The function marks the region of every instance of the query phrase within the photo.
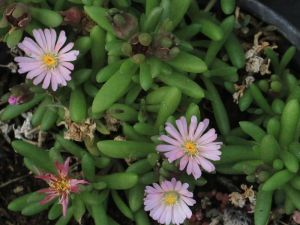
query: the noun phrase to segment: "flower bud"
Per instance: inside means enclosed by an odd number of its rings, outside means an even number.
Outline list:
[[[266,181],[271,175],[270,172],[266,171],[260,171],[257,175],[258,181],[262,183]]]
[[[9,96],[8,101],[9,104],[11,105],[15,105],[19,104],[19,97],[14,96],[10,95],[12,96]]]
[[[169,54],[170,58],[174,58],[179,54],[180,50],[178,47],[174,47],[170,49]]]
[[[143,63],[145,60],[145,55],[141,54],[136,54],[132,56],[132,59],[134,63],[139,64]]]
[[[131,14],[125,12],[117,9],[115,8],[111,8],[113,9],[108,10],[108,18],[111,22],[113,26],[116,36],[121,39],[128,39],[137,32],[138,28],[138,22],[136,17]]]
[[[11,105],[16,105],[24,103],[29,101],[33,98],[33,94],[29,89],[28,85],[26,84],[19,84],[21,85],[17,85],[11,88],[10,89],[10,93],[11,93],[9,98],[8,99],[8,103]]]
[[[173,34],[169,33],[160,33],[156,35],[154,40],[153,49],[154,55],[158,58],[162,60],[169,60],[174,58],[179,54],[180,50],[178,47],[179,43],[179,41]]]
[[[165,37],[163,38],[162,38],[160,43],[162,47],[166,48],[170,48],[173,44],[173,43],[172,39],[168,38],[169,37]]]
[[[4,12],[4,16],[8,23],[15,27],[22,28],[29,24],[31,20],[31,16],[30,16],[28,8],[25,4],[21,3],[13,3],[6,8]]]
[[[150,34],[146,33],[142,33],[138,35],[138,39],[140,44],[144,46],[148,46],[146,47],[150,46],[151,42],[152,42],[152,38]]]
[[[124,55],[131,56],[132,54],[132,46],[128,43],[124,43],[121,48],[122,51]]]
[[[129,42],[131,45],[133,50],[133,54],[135,54],[140,53],[145,55],[149,55],[151,53],[148,51],[152,50],[150,48],[150,46],[146,46],[146,42],[148,41],[143,38],[139,38],[139,35],[137,34],[133,36],[129,41]],[[142,39],[144,40],[142,40],[143,44],[139,41]]]
[[[61,14],[63,17],[64,23],[67,24],[74,26],[79,25],[84,15],[83,14],[82,10],[76,7],[72,7],[66,10],[61,12]]]

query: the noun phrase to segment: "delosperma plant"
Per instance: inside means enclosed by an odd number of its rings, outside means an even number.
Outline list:
[[[299,80],[287,67],[296,51],[294,47],[289,48],[280,59],[272,46],[257,40],[252,48],[245,49],[238,37],[238,27],[242,26],[234,16],[235,0],[219,0],[221,13],[217,16],[210,12],[216,1],[209,1],[205,7],[195,0],[35,0],[14,1],[0,1],[2,16],[0,34],[13,54],[18,75],[25,81],[2,90],[1,102],[8,103],[1,111],[0,120],[5,123],[12,123],[23,113],[31,112],[30,127],[41,134],[46,133],[46,141],[37,140],[13,140],[11,144],[14,150],[24,157],[24,164],[36,178],[45,180],[45,188],[16,198],[8,205],[9,209],[29,217],[48,209],[48,220],[57,220],[56,225],[68,224],[73,218],[80,223],[84,216],[91,217],[96,225],[122,224],[109,212],[108,207],[113,207],[130,220],[139,225],[148,225],[157,222],[163,224],[181,224],[192,216],[193,206],[198,204],[193,191],[203,188],[207,181],[205,177],[207,173],[237,175],[244,176],[257,190],[254,218],[255,225],[266,225],[273,205],[284,208],[286,215],[299,210],[300,186],[299,164],[300,156],[300,91]],[[237,123],[235,115],[231,115],[231,107],[235,107],[243,119]]]

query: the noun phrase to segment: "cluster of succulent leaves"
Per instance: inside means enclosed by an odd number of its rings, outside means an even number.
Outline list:
[[[297,200],[300,195],[299,158],[300,118],[299,92],[300,93],[299,81],[286,67],[295,53],[295,48],[291,47],[285,53],[280,60],[272,49],[267,49],[266,54],[272,61],[272,66],[274,73],[269,79],[262,79],[252,84],[241,99],[239,105],[241,111],[247,110],[255,115],[252,121],[239,121],[240,127],[231,130],[225,139],[228,146],[223,147],[222,158],[218,163],[218,171],[227,174],[245,174],[248,182],[259,184],[255,213],[255,224],[266,224],[268,220],[273,198],[277,207],[283,207],[286,214],[291,214],[295,209],[299,209],[300,206]]]
[[[32,126],[53,134],[53,147],[47,150],[40,148],[21,140],[13,141],[12,145],[15,151],[23,156],[26,167],[36,174],[40,171],[55,172],[53,162],[58,161],[63,162],[63,155],[70,155],[77,159],[83,176],[90,184],[82,188],[82,193],[72,196],[66,218],[61,216],[60,206],[53,201],[43,206],[39,205],[42,195],[35,192],[18,198],[9,204],[9,208],[14,211],[21,211],[23,215],[31,216],[49,208],[48,219],[53,220],[58,219],[57,225],[66,224],[73,216],[78,222],[86,212],[93,218],[96,224],[119,224],[106,211],[112,200],[122,214],[139,225],[146,225],[151,223],[143,208],[144,187],[150,184],[174,177],[189,184],[191,188],[206,184],[204,177],[196,180],[182,172],[173,164],[159,156],[155,150],[158,135],[164,132],[164,125],[166,121],[173,123],[175,119],[183,115],[189,119],[193,114],[199,119],[207,113],[202,107],[203,100],[210,102],[213,114],[211,119],[215,121],[223,143],[221,160],[217,162],[217,172],[227,174],[244,174],[248,181],[259,184],[255,214],[255,225],[266,225],[274,198],[277,205],[284,206],[287,215],[299,208],[300,186],[299,166],[300,154],[299,138],[300,134],[300,87],[297,78],[286,68],[296,49],[290,48],[280,60],[272,49],[267,49],[265,53],[271,61],[273,75],[256,81],[247,89],[239,102],[240,114],[245,113],[252,121],[240,121],[240,127],[233,128],[219,90],[227,90],[230,94],[234,92],[234,83],[239,80],[238,70],[245,67],[245,53],[238,39],[234,34],[235,18],[232,14],[235,8],[234,1],[221,0],[221,7],[224,13],[222,21],[218,20],[214,15],[202,9],[196,0],[25,0],[21,1],[6,1],[2,7],[3,15],[0,32],[9,47],[15,47],[25,35],[31,35],[34,28],[55,27],[67,29],[69,38],[75,42],[75,48],[81,52],[68,86],[61,88],[56,92],[47,91],[33,85],[26,79],[26,84],[30,89],[30,98],[20,105],[9,105],[1,112],[0,119],[6,122],[14,119],[24,112],[33,110]],[[72,121],[79,124],[89,118],[96,123],[96,132],[93,140],[87,139],[80,143],[64,139],[63,132],[59,132],[56,125],[65,120],[66,109]],[[121,126],[117,133],[112,132],[107,128],[105,117],[117,120]],[[229,60],[225,61],[219,58],[220,52],[227,55]],[[126,140],[112,140],[117,134],[126,138]],[[84,18],[88,22],[84,28],[80,21]],[[71,8],[73,13],[59,13]],[[70,24],[70,17],[79,24]],[[9,93],[1,98],[8,99]]]

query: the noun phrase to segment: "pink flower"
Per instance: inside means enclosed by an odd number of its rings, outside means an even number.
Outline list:
[[[202,169],[208,172],[213,172],[215,169],[214,165],[209,160],[220,160],[221,153],[219,149],[221,148],[222,142],[215,142],[217,135],[215,129],[211,129],[205,132],[209,124],[209,120],[205,118],[202,122],[198,123],[196,116],[192,116],[191,121],[189,127],[187,123],[186,118],[182,117],[176,121],[177,129],[171,123],[167,123],[165,129],[168,135],[161,135],[160,138],[161,141],[166,142],[166,144],[161,144],[156,147],[156,151],[163,152],[168,161],[172,162],[179,159],[179,166],[180,170],[184,170],[186,167],[187,174],[192,174],[196,180],[201,176],[202,172],[201,171]]]
[[[10,96],[8,99],[8,103],[11,105],[16,105],[20,103],[19,100],[19,98],[15,96]]]
[[[180,181],[176,181],[173,177],[171,181],[163,181],[160,185],[154,182],[153,186],[147,186],[145,190],[146,196],[144,200],[144,206],[145,211],[150,211],[150,216],[155,220],[162,224],[179,224],[183,223],[186,218],[191,218],[192,214],[191,209],[187,206],[193,206],[196,202],[193,198],[193,193],[188,190],[189,185],[186,183],[182,184]]]
[[[64,31],[61,31],[58,37],[54,29],[36,29],[32,31],[35,41],[32,39],[27,37],[18,45],[20,49],[24,51],[27,56],[23,56],[15,57],[15,61],[19,64],[19,73],[27,73],[26,79],[32,79],[34,84],[37,85],[43,82],[42,87],[46,90],[49,86],[51,82],[52,91],[56,91],[59,85],[63,86],[67,86],[67,81],[71,80],[70,72],[74,69],[74,65],[71,62],[76,60],[79,53],[79,51],[75,50],[71,50],[75,43],[68,43],[64,48],[63,46],[67,39]]]
[[[57,162],[56,161],[55,165],[57,172],[58,175],[56,175],[49,173],[42,174],[35,177],[41,179],[47,182],[49,186],[49,188],[42,189],[37,192],[41,193],[45,193],[46,197],[39,203],[44,204],[45,204],[49,202],[58,197],[59,197],[59,202],[62,206],[64,216],[66,215],[69,198],[70,193],[78,193],[79,191],[79,184],[88,184],[88,182],[84,180],[72,179],[68,177],[69,167],[70,158],[67,158],[63,165]]]

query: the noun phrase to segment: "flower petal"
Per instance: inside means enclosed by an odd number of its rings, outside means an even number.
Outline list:
[[[67,213],[69,199],[67,194],[63,194],[60,199],[60,201],[59,201],[62,206],[63,216],[65,217]]]
[[[66,36],[65,31],[61,31],[58,38],[57,42],[54,48],[54,50],[57,54],[61,48],[65,43],[67,39]]]

